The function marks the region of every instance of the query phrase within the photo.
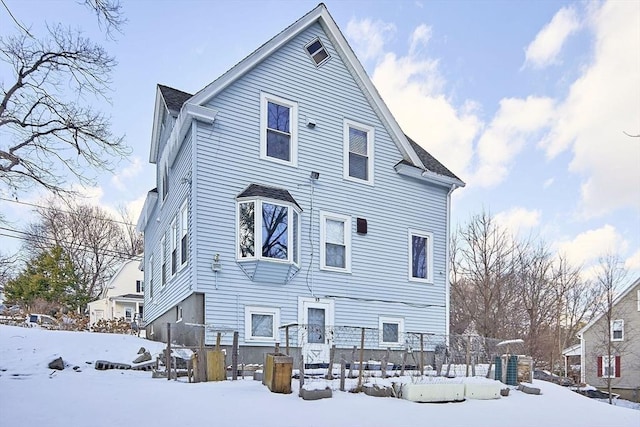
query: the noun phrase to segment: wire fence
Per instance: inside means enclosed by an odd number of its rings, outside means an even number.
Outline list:
[[[346,369],[348,377],[359,376],[362,370],[368,376],[402,376],[407,375],[448,376],[489,376],[497,356],[512,354],[520,355],[524,353],[524,342],[520,340],[507,340],[483,337],[473,334],[460,335],[452,334],[448,335],[425,332],[390,330],[352,326],[325,326],[310,324],[291,324],[282,326],[276,333],[277,338],[272,346],[259,345],[243,336],[241,345],[239,332],[231,328],[221,328],[214,325],[180,323],[166,325],[170,336],[162,337],[162,341],[171,342],[174,347],[187,348],[195,352],[216,349],[222,352],[226,370],[239,376],[250,375],[262,368],[267,354],[281,354],[291,356],[293,361],[294,375],[298,375],[301,370],[307,378],[330,378],[340,374],[340,369]]]

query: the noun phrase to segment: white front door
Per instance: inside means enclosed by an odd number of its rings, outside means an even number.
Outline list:
[[[329,362],[330,349],[333,342],[333,333],[332,328],[334,321],[334,307],[333,300],[299,297],[299,319],[301,324],[299,340],[302,344],[302,353],[306,364],[327,363]]]

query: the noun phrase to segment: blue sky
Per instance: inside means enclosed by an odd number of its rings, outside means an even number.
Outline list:
[[[617,252],[633,276],[640,274],[640,138],[631,138],[622,133],[640,134],[640,1],[593,2],[540,1],[325,1],[326,5],[404,131],[468,183],[465,189],[454,192],[452,220],[454,227],[486,208],[508,229],[543,240],[555,251],[563,253],[572,261],[590,266],[607,252]],[[123,1],[127,24],[115,41],[104,38],[90,12],[73,1],[4,1],[17,19],[39,34],[44,22],[61,22],[81,29],[89,36],[102,43],[119,62],[113,77],[112,104],[102,106],[112,117],[115,134],[124,134],[133,151],[131,158],[121,164],[117,173],[98,176],[97,187],[83,190],[90,200],[112,209],[125,205],[137,214],[147,191],[155,186],[155,171],[148,161],[156,83],[162,83],[193,94],[318,4],[311,1]],[[1,201],[0,211],[17,224],[26,217],[25,206]],[[0,35],[13,33],[16,29],[5,10],[0,9]],[[5,65],[0,65],[0,79],[7,83],[11,78]],[[22,200],[38,203],[40,194],[24,194]],[[14,238],[3,247],[19,247]]]

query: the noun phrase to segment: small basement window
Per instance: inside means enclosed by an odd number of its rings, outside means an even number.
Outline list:
[[[313,60],[318,66],[325,62],[330,57],[327,51],[320,40],[317,38],[305,46],[307,52]]]

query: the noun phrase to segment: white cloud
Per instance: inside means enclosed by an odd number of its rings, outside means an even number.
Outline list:
[[[536,36],[526,49],[525,54],[525,65],[530,65],[537,68],[541,68],[555,62],[567,37],[579,28],[579,21],[574,7],[564,7],[557,12],[552,19]]]
[[[374,26],[370,20],[352,21],[347,26],[348,39],[354,40],[355,49],[361,58],[375,58],[377,63],[372,74],[372,81],[403,130],[443,163],[456,174],[463,176],[467,173],[473,154],[473,141],[483,125],[475,113],[477,107],[475,103],[467,101],[459,108],[453,105],[444,93],[445,80],[438,70],[438,61],[426,56],[424,51],[431,37],[431,28],[424,24],[418,25],[409,38],[409,52],[405,57],[384,51],[385,37],[390,37],[395,30],[394,25],[377,21]]]
[[[127,167],[114,174],[111,179],[111,183],[118,189],[122,191],[126,190],[129,186],[129,181],[136,176],[142,171],[143,167],[143,163],[140,158],[136,156],[132,156],[130,159],[131,164]]]
[[[426,47],[431,37],[432,32],[431,28],[424,24],[420,24],[414,31],[411,35],[410,40],[410,46],[409,53],[410,51],[410,56],[415,55],[418,50],[422,47]]]
[[[530,210],[520,207],[514,207],[507,211],[503,211],[493,216],[496,223],[510,232],[514,236],[516,236],[525,230],[534,228],[540,224],[541,211],[537,210]]]
[[[385,38],[393,34],[396,30],[395,25],[378,20],[374,21],[369,19],[357,20],[351,19],[347,25],[346,32],[347,36],[354,50],[361,60],[364,61],[371,59],[375,59],[382,55],[384,51]]]
[[[640,271],[640,249],[626,259],[624,263],[624,267],[629,271]]]
[[[477,186],[490,187],[499,184],[508,176],[511,164],[530,138],[541,132],[551,122],[554,112],[554,102],[551,98],[530,97],[523,99],[509,98],[500,100],[500,107],[490,124],[478,141],[478,167],[472,180]]]
[[[637,193],[640,182],[640,169],[637,164],[640,157],[640,144],[637,139],[626,136],[623,131],[635,134],[640,132],[640,86],[638,53],[640,49],[640,2],[607,2],[591,12],[591,22],[595,37],[594,60],[573,84],[566,99],[557,106],[555,119],[550,131],[543,139],[541,145],[546,151],[548,157],[553,158],[569,148],[574,153],[568,170],[583,176],[581,191],[583,215],[587,217],[602,215],[619,208],[630,207],[640,210],[640,198]]]
[[[607,224],[600,228],[586,231],[578,235],[572,240],[557,242],[555,246],[559,255],[565,256],[570,263],[576,266],[583,265],[587,265],[598,261],[598,259],[611,253],[623,253],[629,245],[613,226]]]
[[[543,184],[543,188],[545,189],[550,187],[554,182],[555,181],[554,178],[550,178],[546,180],[545,181]]]

